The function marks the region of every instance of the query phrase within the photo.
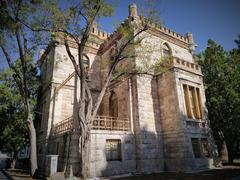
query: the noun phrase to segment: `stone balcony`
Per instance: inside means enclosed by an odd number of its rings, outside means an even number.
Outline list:
[[[92,130],[100,130],[119,131],[130,131],[130,122],[128,118],[116,118],[108,116],[96,116],[92,123]],[[65,119],[55,125],[54,126],[53,131],[54,135],[61,134],[62,134],[69,131],[73,128],[73,118],[72,116],[70,117]]]

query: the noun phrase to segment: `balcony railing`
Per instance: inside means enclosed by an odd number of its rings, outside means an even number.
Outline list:
[[[98,116],[93,120],[92,129],[97,130],[113,130],[126,131],[130,131],[130,123],[128,119],[126,118],[117,118],[106,116]]]
[[[93,120],[92,125],[92,129],[95,130],[111,130],[126,131],[130,131],[130,123],[128,119],[129,118],[117,118],[106,116],[98,116]],[[71,130],[73,126],[73,117],[70,117],[58,123],[54,126],[54,134],[61,134],[67,132]]]
[[[69,117],[56,124],[54,127],[54,134],[59,134],[67,132],[71,130],[72,128],[73,120],[72,116],[70,117]]]

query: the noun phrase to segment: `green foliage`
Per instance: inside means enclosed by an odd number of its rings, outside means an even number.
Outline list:
[[[138,12],[139,16],[141,16],[145,18],[146,22],[152,22],[162,25],[163,23],[160,17],[161,17],[159,13],[161,12],[157,9],[155,8],[159,7],[155,5],[160,2],[156,0],[144,0],[146,1],[139,0],[135,1],[137,2],[138,8]]]
[[[240,87],[239,83],[240,77],[240,56],[239,49],[234,49],[229,52],[225,52],[223,48],[219,45],[218,45],[213,41],[209,39],[207,49],[199,56],[199,63],[202,67],[202,71],[204,75],[204,83],[206,90],[206,104],[209,112],[208,114],[214,134],[214,136],[217,142],[220,151],[224,140],[227,146],[229,157],[230,163],[238,150],[238,146],[240,141]]]
[[[1,123],[0,130],[0,149],[1,149],[8,152],[14,152],[15,156],[20,149],[22,145],[28,142],[27,125],[26,127],[25,119],[25,115],[24,108],[22,104],[22,98],[17,89],[16,88],[14,81],[11,77],[13,73],[9,70],[0,73],[0,125]]]
[[[61,32],[66,33],[72,37],[81,37],[86,29],[86,27],[89,23],[95,21],[100,18],[110,16],[113,14],[113,9],[111,4],[109,1],[101,0],[86,0],[78,1],[74,0],[63,2],[62,3],[58,1],[52,0],[51,1],[47,0],[42,0],[38,7],[37,13],[33,17],[34,21],[29,25],[35,29],[37,29],[53,33],[57,32]],[[100,10],[95,15],[97,7]],[[43,16],[39,14],[45,14]]]

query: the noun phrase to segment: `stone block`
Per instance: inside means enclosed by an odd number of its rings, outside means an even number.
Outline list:
[[[48,155],[46,156],[45,169],[45,175],[48,176],[48,177],[53,175],[53,174],[57,172],[58,162],[58,155]]]

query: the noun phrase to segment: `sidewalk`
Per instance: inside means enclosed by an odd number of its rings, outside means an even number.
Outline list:
[[[1,170],[0,173],[0,180],[9,180],[9,177],[8,179],[6,175],[5,177],[5,175]]]
[[[234,166],[226,166],[220,169],[217,169],[205,171],[194,173],[186,173],[178,172],[180,173],[168,172],[158,173],[156,174],[144,175],[128,177],[116,178],[111,178],[109,179],[120,180],[240,180],[240,167]]]
[[[88,179],[95,180],[108,180],[112,179],[117,180],[240,180],[240,166],[225,166],[221,168],[205,171],[192,173],[172,172],[165,172],[153,174],[145,175],[125,176],[126,177],[121,176],[103,177],[94,178],[90,178]],[[28,173],[20,170],[8,170],[7,172],[11,177],[12,179],[17,180],[32,180],[32,179]],[[62,173],[58,173],[47,179],[56,180],[64,179],[64,175],[59,175]],[[0,180],[10,180],[2,173],[4,172],[0,171]]]
[[[7,179],[12,180],[32,180],[32,179],[28,172],[23,170],[17,169],[12,170],[14,169],[7,169],[9,170],[4,170],[4,174],[5,172],[8,177]],[[0,179],[1,180],[1,177]]]

